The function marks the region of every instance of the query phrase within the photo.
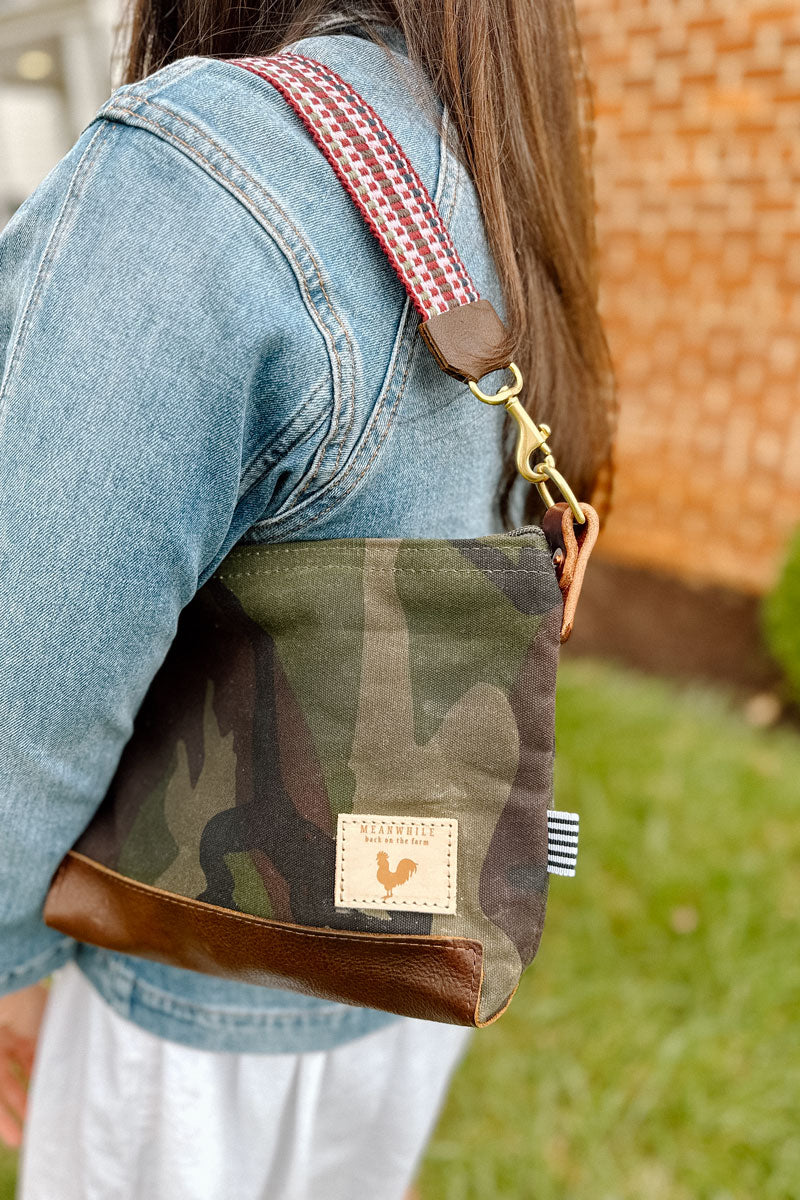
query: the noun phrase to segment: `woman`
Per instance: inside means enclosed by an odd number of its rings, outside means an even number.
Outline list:
[[[46,976],[53,974],[28,1111],[21,1188],[22,1200],[249,1197],[399,1198],[407,1188],[464,1043],[464,1031],[219,980],[74,943],[41,924],[42,903],[52,872],[103,798],[140,703],[170,644],[180,611],[236,543],[365,536],[469,537],[499,529],[510,513],[535,515],[535,497],[518,495],[496,412],[476,402],[423,351],[404,290],[310,137],[276,90],[224,59],[294,49],[331,66],[360,92],[396,134],[434,198],[481,293],[504,313],[531,407],[558,432],[559,462],[581,495],[590,495],[610,454],[608,363],[596,311],[590,183],[580,118],[583,97],[571,0],[400,0],[352,5],[305,0],[230,6],[222,0],[136,0],[126,81],[10,223],[0,242],[0,338],[4,359],[0,477],[4,564],[0,588],[0,704],[3,841],[0,888],[0,1136],[18,1144]]]

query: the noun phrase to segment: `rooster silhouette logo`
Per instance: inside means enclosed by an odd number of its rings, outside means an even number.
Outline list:
[[[417,870],[417,863],[408,858],[401,859],[393,872],[390,868],[387,852],[382,851],[377,854],[378,869],[377,874],[377,880],[385,889],[385,898],[390,898],[394,888],[406,883]]]

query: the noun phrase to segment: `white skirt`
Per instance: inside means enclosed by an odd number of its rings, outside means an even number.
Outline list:
[[[193,1049],[159,1038],[117,1015],[72,963],[57,971],[49,998],[32,1080],[21,1166],[19,1200],[321,1200],[402,1200],[433,1128],[452,1073],[468,1042],[470,1030],[431,1022],[404,1020],[328,1051],[276,1055],[223,1053]]]

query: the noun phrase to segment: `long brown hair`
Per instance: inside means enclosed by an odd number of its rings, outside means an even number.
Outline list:
[[[607,501],[612,433],[613,385],[606,343],[598,315],[593,193],[590,160],[590,100],[571,0],[130,0],[126,82],[134,81],[189,53],[217,57],[269,54],[309,34],[331,13],[346,15],[380,40],[373,27],[385,21],[402,30],[411,58],[426,70],[456,129],[464,159],[477,190],[503,292],[512,353],[525,378],[524,402],[536,419],[551,424],[558,465],[579,495]],[[500,507],[506,519],[515,470],[510,454],[500,490]],[[525,506],[529,515],[537,510],[536,492],[532,487]]]

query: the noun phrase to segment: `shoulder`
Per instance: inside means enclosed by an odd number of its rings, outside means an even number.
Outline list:
[[[100,109],[97,117],[144,128],[171,143],[221,182],[237,187],[242,195],[253,201],[259,190],[282,196],[297,196],[299,183],[314,189],[330,187],[330,170],[308,132],[282,95],[265,80],[230,61],[194,56],[178,60],[141,81],[119,88]],[[435,188],[440,159],[439,110],[424,79],[405,56],[357,36],[338,34],[305,39],[292,45],[291,50],[327,64],[362,94],[405,147],[429,189]]]
[[[459,386],[419,353],[416,316],[386,256],[300,119],[282,95],[265,80],[229,61],[189,56],[136,83],[117,89],[97,115],[97,123],[116,129],[114,162],[107,158],[106,192],[126,192],[136,161],[120,151],[126,139],[151,142],[148,169],[158,182],[158,199],[168,213],[187,211],[185,192],[205,185],[201,202],[189,205],[191,230],[207,280],[214,275],[208,258],[235,258],[236,280],[227,261],[220,272],[238,306],[233,315],[252,331],[269,331],[269,343],[253,368],[251,383],[268,432],[280,425],[292,454],[277,455],[279,444],[270,431],[244,472],[249,511],[262,510],[253,534],[264,540],[292,536],[330,518],[367,485],[402,419],[411,417],[411,440],[440,422],[439,411],[459,394]],[[465,174],[452,153],[443,153],[440,107],[407,59],[363,38],[339,34],[296,42],[292,49],[329,66],[365,98],[404,148],[451,229],[481,291],[497,303],[488,251],[482,242],[480,212]],[[235,219],[251,226],[229,229],[232,203]],[[278,473],[283,476],[279,497],[270,491]],[[145,189],[140,179],[131,180],[130,189],[141,194]]]

